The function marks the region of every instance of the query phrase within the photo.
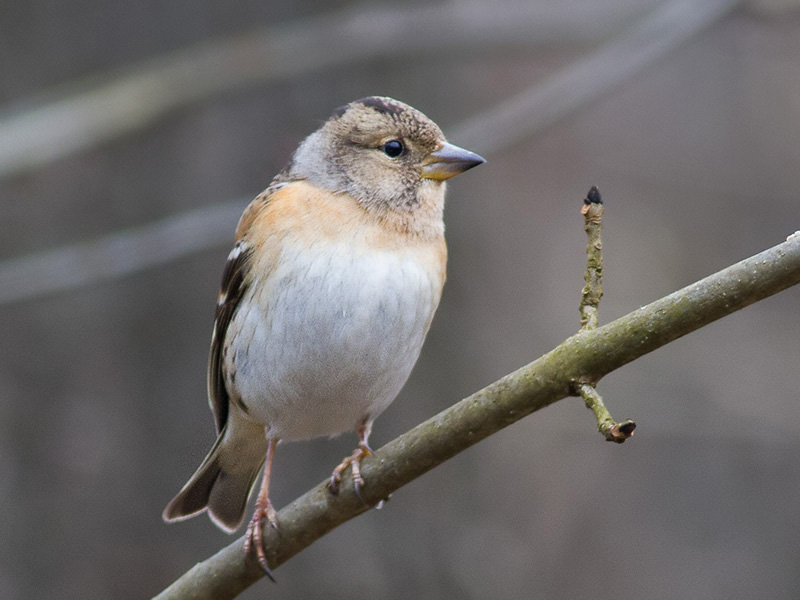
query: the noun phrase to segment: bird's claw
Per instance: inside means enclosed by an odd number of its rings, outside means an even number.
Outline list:
[[[362,442],[356,450],[349,456],[344,458],[340,464],[333,470],[329,484],[330,492],[338,495],[343,474],[349,466],[352,471],[354,489],[357,496],[365,503],[363,496],[362,498],[361,489],[365,486],[365,482],[361,474],[360,467],[362,460],[371,454],[372,450],[366,443]]]
[[[264,545],[262,523],[265,518],[275,530],[278,531],[277,517],[276,512],[269,500],[265,507],[257,506],[254,514],[246,530],[244,550],[245,556],[250,556],[253,550],[255,550],[257,561],[259,565],[269,579],[274,582],[276,581],[268,564]]]

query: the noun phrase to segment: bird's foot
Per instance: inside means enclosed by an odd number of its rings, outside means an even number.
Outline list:
[[[357,495],[363,502],[361,494],[361,488],[365,485],[365,481],[361,475],[360,466],[363,459],[372,454],[372,450],[366,442],[361,442],[356,450],[349,456],[344,459],[333,471],[329,484],[330,491],[334,494],[338,494],[343,474],[349,466],[352,472],[354,488]]]
[[[258,563],[267,576],[275,583],[275,580],[267,562],[266,551],[264,546],[263,535],[262,522],[265,518],[276,531],[278,530],[277,517],[276,512],[271,503],[268,499],[265,505],[257,502],[254,514],[247,528],[245,539],[244,552],[246,557],[250,556],[254,549]]]

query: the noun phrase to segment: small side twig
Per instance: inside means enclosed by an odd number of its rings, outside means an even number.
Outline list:
[[[602,285],[602,218],[604,210],[600,193],[596,186],[592,186],[588,193],[581,211],[585,219],[584,226],[588,239],[587,248],[587,263],[584,278],[586,283],[582,290],[580,306],[580,331],[596,329],[598,325],[598,307],[603,294]],[[594,413],[599,431],[609,442],[622,443],[633,435],[636,425],[634,421],[628,420],[618,423],[613,420],[601,397],[593,385],[584,382],[575,384],[575,390],[584,400],[587,407]]]
[[[617,443],[622,443],[627,439],[632,436],[636,427],[636,423],[629,419],[619,423],[615,422],[611,416],[600,395],[596,390],[594,386],[584,383],[575,385],[576,390],[584,400],[587,407],[592,410],[595,415],[597,421],[598,431],[603,434],[607,441],[611,441]]]
[[[586,283],[582,290],[582,296],[580,306],[581,322],[581,330],[594,329],[598,324],[598,307],[603,294],[602,287],[602,218],[604,210],[601,196],[597,187],[593,185],[588,193],[581,211],[585,218],[584,229],[588,236],[587,253],[587,264],[584,278]]]

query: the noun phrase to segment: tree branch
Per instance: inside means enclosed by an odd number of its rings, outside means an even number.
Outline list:
[[[529,414],[572,394],[578,384],[595,385],[603,376],[648,353],[739,309],[800,283],[800,236],[794,235],[785,242],[734,265],[637,310],[607,325],[575,334],[547,354],[455,404],[387,444],[364,461],[361,472],[368,484],[362,489],[363,502],[354,494],[352,485],[346,480],[338,497],[328,493],[326,480],[278,512],[279,532],[268,526],[264,531],[270,567],[275,568],[344,522],[362,513],[404,485],[476,443]],[[264,575],[256,563],[244,560],[242,537],[209,559],[196,565],[157,597],[200,600],[232,598]]]

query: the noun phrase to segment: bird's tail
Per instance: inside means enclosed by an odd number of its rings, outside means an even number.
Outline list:
[[[267,444],[263,426],[240,420],[229,420],[220,433],[214,445],[200,466],[183,488],[167,506],[163,513],[164,521],[171,522],[187,519],[207,510],[212,521],[222,529],[230,533],[238,529],[242,522],[247,502],[265,459]],[[245,431],[251,427],[258,431]]]

